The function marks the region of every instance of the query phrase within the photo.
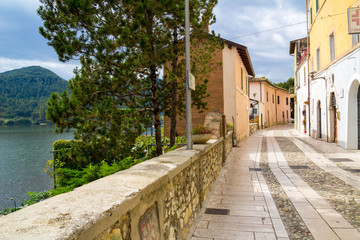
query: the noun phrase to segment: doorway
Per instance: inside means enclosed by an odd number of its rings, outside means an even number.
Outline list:
[[[320,99],[317,104],[317,116],[318,114],[317,118],[318,122],[317,120],[317,131],[318,129],[317,133],[318,131],[317,137],[321,139],[322,137],[322,132],[321,117],[321,104]]]
[[[359,85],[357,96],[357,118],[358,134],[358,149],[360,149],[360,87]]]
[[[337,142],[337,114],[336,99],[335,94],[336,93],[332,92],[330,94],[329,114],[330,122],[330,142]]]

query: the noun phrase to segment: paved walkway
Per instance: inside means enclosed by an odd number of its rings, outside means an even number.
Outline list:
[[[333,144],[312,139],[292,129],[287,125],[259,131],[249,137],[232,150],[214,188],[205,211],[193,232],[192,240],[221,239],[319,239],[323,240],[338,239],[360,239],[360,173],[360,151],[350,151],[342,149]]]

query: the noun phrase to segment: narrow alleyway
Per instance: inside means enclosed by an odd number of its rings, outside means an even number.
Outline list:
[[[293,125],[283,125],[259,131],[240,143],[238,147],[233,148],[215,186],[205,211],[194,229],[191,240],[224,239],[263,239],[267,240],[276,239],[319,239],[323,240],[340,239],[346,239],[353,240],[360,239],[360,152],[341,149],[334,144],[312,139],[292,129]]]

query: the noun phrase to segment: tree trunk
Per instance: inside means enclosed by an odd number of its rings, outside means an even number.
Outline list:
[[[170,147],[174,146],[175,145],[176,131],[176,120],[177,116],[178,94],[178,87],[177,78],[173,79],[172,80],[171,86],[172,88],[171,109],[171,116],[170,137]],[[178,71],[178,37],[177,28],[175,28],[173,34],[173,38],[174,40],[173,45],[173,49],[175,57],[172,62],[172,74],[177,77]]]
[[[156,155],[158,156],[162,154],[161,132],[160,112],[159,97],[158,93],[157,80],[156,67],[157,66],[154,65],[150,66],[150,75],[151,85],[152,97],[153,109],[154,125],[155,131],[156,151]]]

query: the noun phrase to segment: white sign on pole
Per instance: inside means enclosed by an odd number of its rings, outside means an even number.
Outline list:
[[[348,30],[349,34],[356,34],[360,33],[360,8],[349,8],[348,11]]]
[[[189,87],[190,89],[195,91],[195,78],[190,72],[189,81]]]

